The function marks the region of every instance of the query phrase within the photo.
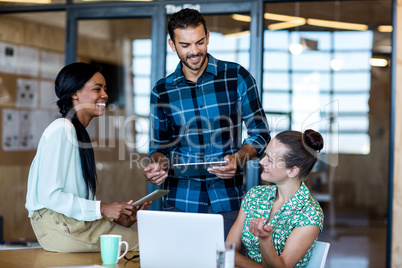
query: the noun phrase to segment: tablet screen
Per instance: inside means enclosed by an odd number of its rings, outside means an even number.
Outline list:
[[[214,162],[192,163],[181,164],[177,164],[173,165],[174,172],[175,176],[180,177],[184,177],[205,176],[214,176],[214,174],[209,173],[207,169],[212,166],[216,165],[219,166],[223,166],[228,164],[228,162],[226,161],[214,161]]]
[[[168,193],[171,190],[166,190],[158,189],[156,190],[142,198],[138,200],[131,205],[135,206],[139,206],[146,202],[151,201],[155,201]]]

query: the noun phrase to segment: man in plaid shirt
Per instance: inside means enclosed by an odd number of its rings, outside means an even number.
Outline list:
[[[206,52],[209,41],[209,35],[204,18],[198,11],[191,9],[184,9],[172,15],[168,24],[170,48],[179,55],[180,61],[175,72],[157,82],[151,93],[151,133],[149,157],[150,165],[144,169],[144,175],[149,182],[171,190],[165,198],[164,205],[166,210],[207,213],[219,213],[223,215],[225,224],[225,238],[236,218],[243,196],[243,166],[245,162],[261,155],[270,139],[267,120],[260,101],[255,80],[247,70],[238,64],[217,60]],[[211,175],[206,176],[181,178],[176,176],[170,167],[177,163],[193,163],[226,160],[228,166],[216,166],[208,169]],[[242,121],[247,126],[248,137],[242,142]]]

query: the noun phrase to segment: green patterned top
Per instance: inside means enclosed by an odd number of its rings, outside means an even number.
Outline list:
[[[311,225],[318,226],[322,232],[324,217],[323,212],[317,200],[312,197],[306,185],[302,182],[301,186],[293,196],[276,213],[272,218],[270,223],[273,227],[272,239],[276,252],[280,255],[290,234],[295,227],[299,227]],[[256,237],[249,232],[249,224],[252,219],[262,217],[269,218],[273,203],[276,197],[277,185],[261,185],[254,187],[248,191],[242,203],[242,207],[246,215],[242,235],[242,241],[247,250],[248,257],[260,263],[262,261],[258,237]],[[315,240],[305,256],[297,263],[295,267],[305,267],[310,259],[312,251],[315,245]]]

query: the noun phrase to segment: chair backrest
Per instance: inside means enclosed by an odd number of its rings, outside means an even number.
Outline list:
[[[0,244],[3,244],[4,240],[3,242],[3,218],[0,214]]]
[[[328,242],[316,241],[316,244],[312,253],[312,255],[306,267],[309,268],[324,268],[328,253],[330,245]]]

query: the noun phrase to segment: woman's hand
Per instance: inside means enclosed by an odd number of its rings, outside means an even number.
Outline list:
[[[135,223],[136,221],[137,223],[137,211],[140,210],[147,210],[150,206],[152,202],[151,200],[150,202],[146,202],[140,206],[132,207],[132,214],[129,216],[123,215],[119,218],[113,221],[125,227],[129,227]],[[134,202],[131,200],[126,204],[130,204],[130,205]]]
[[[273,229],[267,222],[267,224],[263,224],[266,222],[266,218],[262,217],[264,218],[256,218],[250,221],[249,230],[253,235],[258,237],[261,238],[266,238],[271,236]]]
[[[110,219],[115,220],[123,216],[123,215],[127,216],[131,216],[133,213],[133,205],[132,207],[133,200],[128,201],[130,202],[116,202],[108,204],[106,203],[101,203],[101,215]]]

